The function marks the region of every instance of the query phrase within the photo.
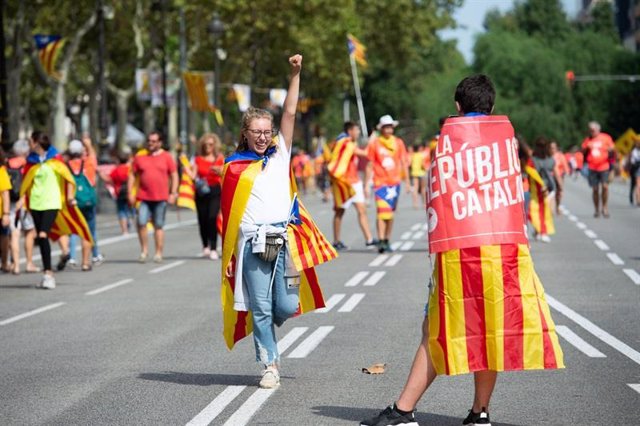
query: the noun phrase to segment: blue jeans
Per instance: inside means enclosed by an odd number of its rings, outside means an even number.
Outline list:
[[[285,253],[283,249],[276,260],[272,262],[267,262],[259,258],[257,254],[252,253],[252,245],[249,240],[245,246],[243,261],[243,280],[246,284],[248,295],[248,306],[252,313],[254,342],[256,351],[256,361],[266,366],[272,365],[279,362],[279,357],[274,325],[280,326],[298,311],[299,301],[299,287],[288,288],[285,279]],[[275,267],[275,276],[272,289],[270,282]]]
[[[141,201],[138,210],[138,227],[145,227],[150,219],[156,229],[162,229],[164,226],[166,213],[167,203],[166,201]]]
[[[99,253],[97,239],[96,208],[94,205],[93,207],[79,208],[84,217],[86,221],[90,231],[92,237],[94,242],[92,249],[92,257],[97,257]],[[76,247],[80,240],[80,237],[74,234],[70,238],[70,254],[72,259],[75,259]]]

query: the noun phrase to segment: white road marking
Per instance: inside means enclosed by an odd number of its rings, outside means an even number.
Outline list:
[[[374,286],[383,278],[386,273],[385,271],[376,271],[365,281],[363,285],[366,286]]]
[[[393,243],[392,243],[390,247],[394,251],[398,250],[399,248],[403,243],[403,241],[397,241]]]
[[[623,271],[636,285],[640,285],[640,274],[633,269],[623,269]]]
[[[400,248],[401,251],[408,251],[413,247],[415,243],[412,241],[408,241],[404,243]]]
[[[403,240],[411,239],[410,238],[412,233],[408,231],[402,234],[400,239]]]
[[[624,261],[615,253],[607,253],[607,256],[611,262],[615,265],[624,265]]]
[[[273,393],[274,393],[276,389],[258,389],[252,394],[224,424],[224,426],[243,426],[249,423],[249,422],[253,416]]]
[[[8,325],[8,324],[42,313],[59,307],[65,304],[65,302],[59,302],[53,304],[47,305],[25,313],[0,321],[0,326]]]
[[[422,229],[423,231],[427,231],[428,229],[428,225],[426,222],[424,225],[423,223]]]
[[[595,245],[600,249],[603,251],[607,251],[610,249],[609,247],[604,241],[600,240],[594,240]]]
[[[583,230],[587,228],[587,225],[581,222],[577,222],[576,225],[579,229],[583,229]]]
[[[105,292],[114,288],[116,288],[120,286],[128,284],[134,281],[133,279],[129,278],[128,279],[124,279],[115,283],[107,285],[91,291],[85,293],[85,295],[90,296]]]
[[[183,260],[179,260],[181,261],[176,261],[160,267],[150,270],[149,273],[154,274],[162,272],[184,264],[187,261]]]
[[[388,258],[389,256],[384,254],[380,254],[382,255],[377,256],[374,260],[370,262],[369,266],[372,267],[377,267],[384,263]]]
[[[578,218],[574,215],[569,215],[568,217],[571,221],[576,222],[578,221]]]
[[[352,312],[354,309],[365,296],[365,294],[363,293],[355,293],[345,302],[343,306],[342,305],[338,311],[342,313],[346,312]]]
[[[629,388],[630,387],[637,392],[640,393],[640,384],[628,384]]]
[[[418,240],[424,237],[425,236],[425,232],[423,231],[419,231],[414,234],[413,237],[414,240]]]
[[[416,223],[418,224],[414,224],[411,228],[412,231],[417,231],[421,228],[422,224],[420,223]]]
[[[335,327],[333,326],[321,326],[317,329],[294,349],[288,356],[288,358],[304,358],[308,356],[322,341]]]
[[[395,254],[386,262],[385,266],[390,267],[392,267],[396,265],[402,259],[403,255],[399,254]]]
[[[566,326],[558,325],[557,324],[556,329],[557,333],[565,339],[569,343],[582,352],[586,355],[593,358],[605,358],[606,356],[601,352],[597,349],[588,343],[583,339]]]
[[[233,401],[247,386],[228,386],[215,398],[197,415],[185,425],[188,426],[204,426],[208,425]]]
[[[281,354],[283,353],[301,337],[310,327],[295,327],[287,333],[277,344],[278,353]]]
[[[573,321],[598,338],[635,362],[640,365],[640,353],[623,342],[599,327],[581,315],[577,313],[548,294],[546,296],[549,305]]]
[[[316,313],[326,313],[330,311],[345,297],[346,297],[346,294],[333,294],[325,303],[326,307],[315,310]]]
[[[348,280],[345,284],[346,287],[354,287],[358,285],[369,273],[368,271],[360,271],[355,274],[352,278]]]
[[[597,238],[597,234],[594,231],[587,229],[585,230],[584,231],[585,235],[590,238],[593,239]]]

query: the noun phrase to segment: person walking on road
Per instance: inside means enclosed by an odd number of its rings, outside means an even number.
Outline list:
[[[358,172],[359,157],[367,157],[367,151],[358,147],[357,142],[361,133],[359,125],[353,122],[346,122],[343,127],[343,131],[335,140],[327,168],[331,181],[334,203],[333,236],[333,246],[339,251],[349,248],[341,241],[341,230],[342,220],[345,212],[351,205],[355,206],[358,216],[358,222],[364,237],[366,247],[375,247],[379,242],[373,239],[369,226],[365,202],[368,197],[368,190],[364,186]]]
[[[635,205],[640,206],[640,136],[637,136],[635,140],[635,145],[629,154],[627,162],[630,179],[630,192],[629,196],[631,205]]]
[[[518,236],[511,232],[508,240],[497,234],[479,238],[475,231],[485,230],[487,216],[481,211],[470,217],[465,235],[479,239],[470,244],[469,238],[453,239],[441,246],[430,238],[430,252],[435,258],[425,318],[422,327],[423,338],[418,348],[406,383],[397,401],[374,417],[360,423],[365,426],[408,425],[418,426],[414,414],[417,403],[438,375],[474,374],[475,395],[471,409],[462,425],[490,425],[489,406],[499,371],[508,371],[563,368],[563,357],[542,286],[534,270],[523,228],[522,198],[515,197],[512,205],[502,208],[502,221],[491,223],[491,230],[501,231],[520,229]],[[453,157],[463,149],[474,151],[480,146],[489,152],[489,164],[499,163],[512,195],[519,186],[520,170],[507,159],[515,155],[513,129],[506,117],[490,117],[494,107],[495,91],[489,77],[478,75],[465,78],[456,89],[455,100],[460,117],[448,119],[444,126],[434,160],[434,170],[438,170],[436,179],[427,185],[434,189],[428,202],[429,218],[452,219],[456,215],[452,192],[466,176],[472,175],[473,162],[469,162],[458,175],[449,169],[448,179],[446,169],[437,163],[446,160],[448,164],[454,164]],[[495,140],[510,141],[500,157],[493,156],[490,146]],[[480,187],[480,177],[468,183],[469,192],[459,190],[454,192],[465,197]],[[453,236],[451,227],[440,227],[441,236]],[[429,234],[437,230],[437,222],[429,220]],[[497,189],[498,178],[490,173],[491,186]]]
[[[11,180],[7,171],[5,155],[1,147],[0,148],[0,212],[1,216],[0,225],[0,244],[1,266],[2,272],[10,272],[9,261],[9,254],[11,231],[10,223],[11,217],[11,200],[10,193],[12,189]]]
[[[551,204],[555,196],[556,191],[561,190],[561,180],[557,173],[555,161],[551,154],[550,142],[545,137],[539,137],[534,141],[534,146],[532,160],[534,167],[542,181],[542,185],[538,182],[533,183],[533,189],[532,204],[530,209],[531,215],[531,221],[535,231],[537,240],[547,243],[551,241],[549,236],[555,233]]]
[[[224,157],[221,152],[223,147],[217,134],[209,133],[201,137],[197,146],[197,153],[190,166],[192,168],[188,172],[195,183],[196,192],[195,199],[199,231],[203,249],[203,256],[215,260],[219,258],[217,250],[218,231],[217,226],[217,217],[220,209],[221,179],[224,163]]]
[[[408,158],[404,142],[393,134],[398,124],[390,115],[385,115],[380,118],[377,128],[380,133],[379,137],[372,133],[367,149],[370,162],[367,175],[367,183],[372,169],[374,190],[377,210],[377,228],[379,243],[378,253],[391,251],[389,240],[392,233],[394,214],[398,201],[402,182],[404,182],[407,191],[411,191],[408,172]]]
[[[131,148],[125,145],[118,154],[118,158],[119,164],[108,174],[102,174],[100,175],[105,183],[113,185],[115,196],[117,216],[122,235],[128,235],[130,226],[133,222],[135,215],[135,209],[129,204],[128,189],[127,185],[129,176],[131,169]]]
[[[132,163],[132,172],[129,176],[127,186],[130,205],[137,206],[137,228],[141,251],[138,261],[143,264],[147,261],[148,253],[148,246],[147,223],[152,222],[154,229],[155,253],[153,261],[160,264],[163,260],[164,238],[164,226],[166,214],[167,204],[175,204],[178,194],[179,179],[176,164],[170,153],[162,149],[163,141],[161,133],[156,131],[148,135],[146,148],[137,153]]]
[[[320,245],[314,244],[312,238],[322,236],[295,197],[295,182],[291,174],[291,149],[299,91],[302,55],[294,55],[289,60],[291,71],[290,84],[283,108],[279,134],[275,132],[271,113],[263,109],[250,108],[243,114],[240,140],[236,153],[226,159],[222,185],[223,244],[222,269],[222,302],[224,321],[224,338],[229,349],[253,330],[256,360],[263,368],[259,387],[272,390],[280,385],[279,354],[274,329],[299,312],[304,312],[324,306],[322,294],[313,268],[316,264],[302,265],[311,258],[330,260],[337,254],[323,236]],[[310,251],[320,250],[307,257],[297,251],[302,244]]]
[[[615,145],[611,136],[601,131],[601,125],[597,122],[593,121],[589,123],[589,136],[583,141],[582,146],[583,153],[588,167],[588,180],[592,190],[592,195],[594,207],[594,217],[598,218],[601,215],[607,219],[610,215],[608,206],[609,190],[609,177],[611,169],[611,161],[614,155],[614,149]]]
[[[570,175],[571,169],[566,155],[559,149],[558,144],[555,140],[551,140],[550,145],[550,152],[555,164],[554,170],[555,172],[555,207],[556,215],[561,216],[561,203],[564,190],[564,180],[566,176]]]

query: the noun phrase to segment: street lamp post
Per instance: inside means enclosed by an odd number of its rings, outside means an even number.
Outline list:
[[[225,30],[225,25],[218,13],[214,13],[211,21],[209,24],[208,29],[214,39],[214,62],[215,66],[214,73],[214,104],[217,109],[221,109],[220,90],[220,53],[221,39]],[[221,133],[219,129],[218,133]]]
[[[107,102],[106,75],[105,65],[106,57],[105,32],[105,14],[103,0],[97,0],[97,7],[98,35],[98,90],[100,98],[99,99],[99,126],[100,140],[95,142],[100,143],[107,138],[109,125],[107,115],[107,110],[108,106]]]

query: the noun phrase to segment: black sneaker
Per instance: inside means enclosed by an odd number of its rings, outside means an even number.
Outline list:
[[[340,241],[338,241],[333,243],[333,247],[338,251],[340,251],[347,250],[348,248],[345,244]]]
[[[483,408],[480,413],[474,413],[473,410],[469,410],[469,414],[465,420],[463,421],[463,425],[472,425],[472,426],[476,425],[491,426],[490,418],[488,413],[487,413],[485,408]]]
[[[70,254],[65,254],[61,255],[60,259],[57,265],[57,271],[63,271],[71,258]]]
[[[394,410],[393,404],[374,417],[370,419],[362,421],[359,425],[364,426],[387,426],[398,425],[419,426],[415,419],[413,412],[403,415]]]

